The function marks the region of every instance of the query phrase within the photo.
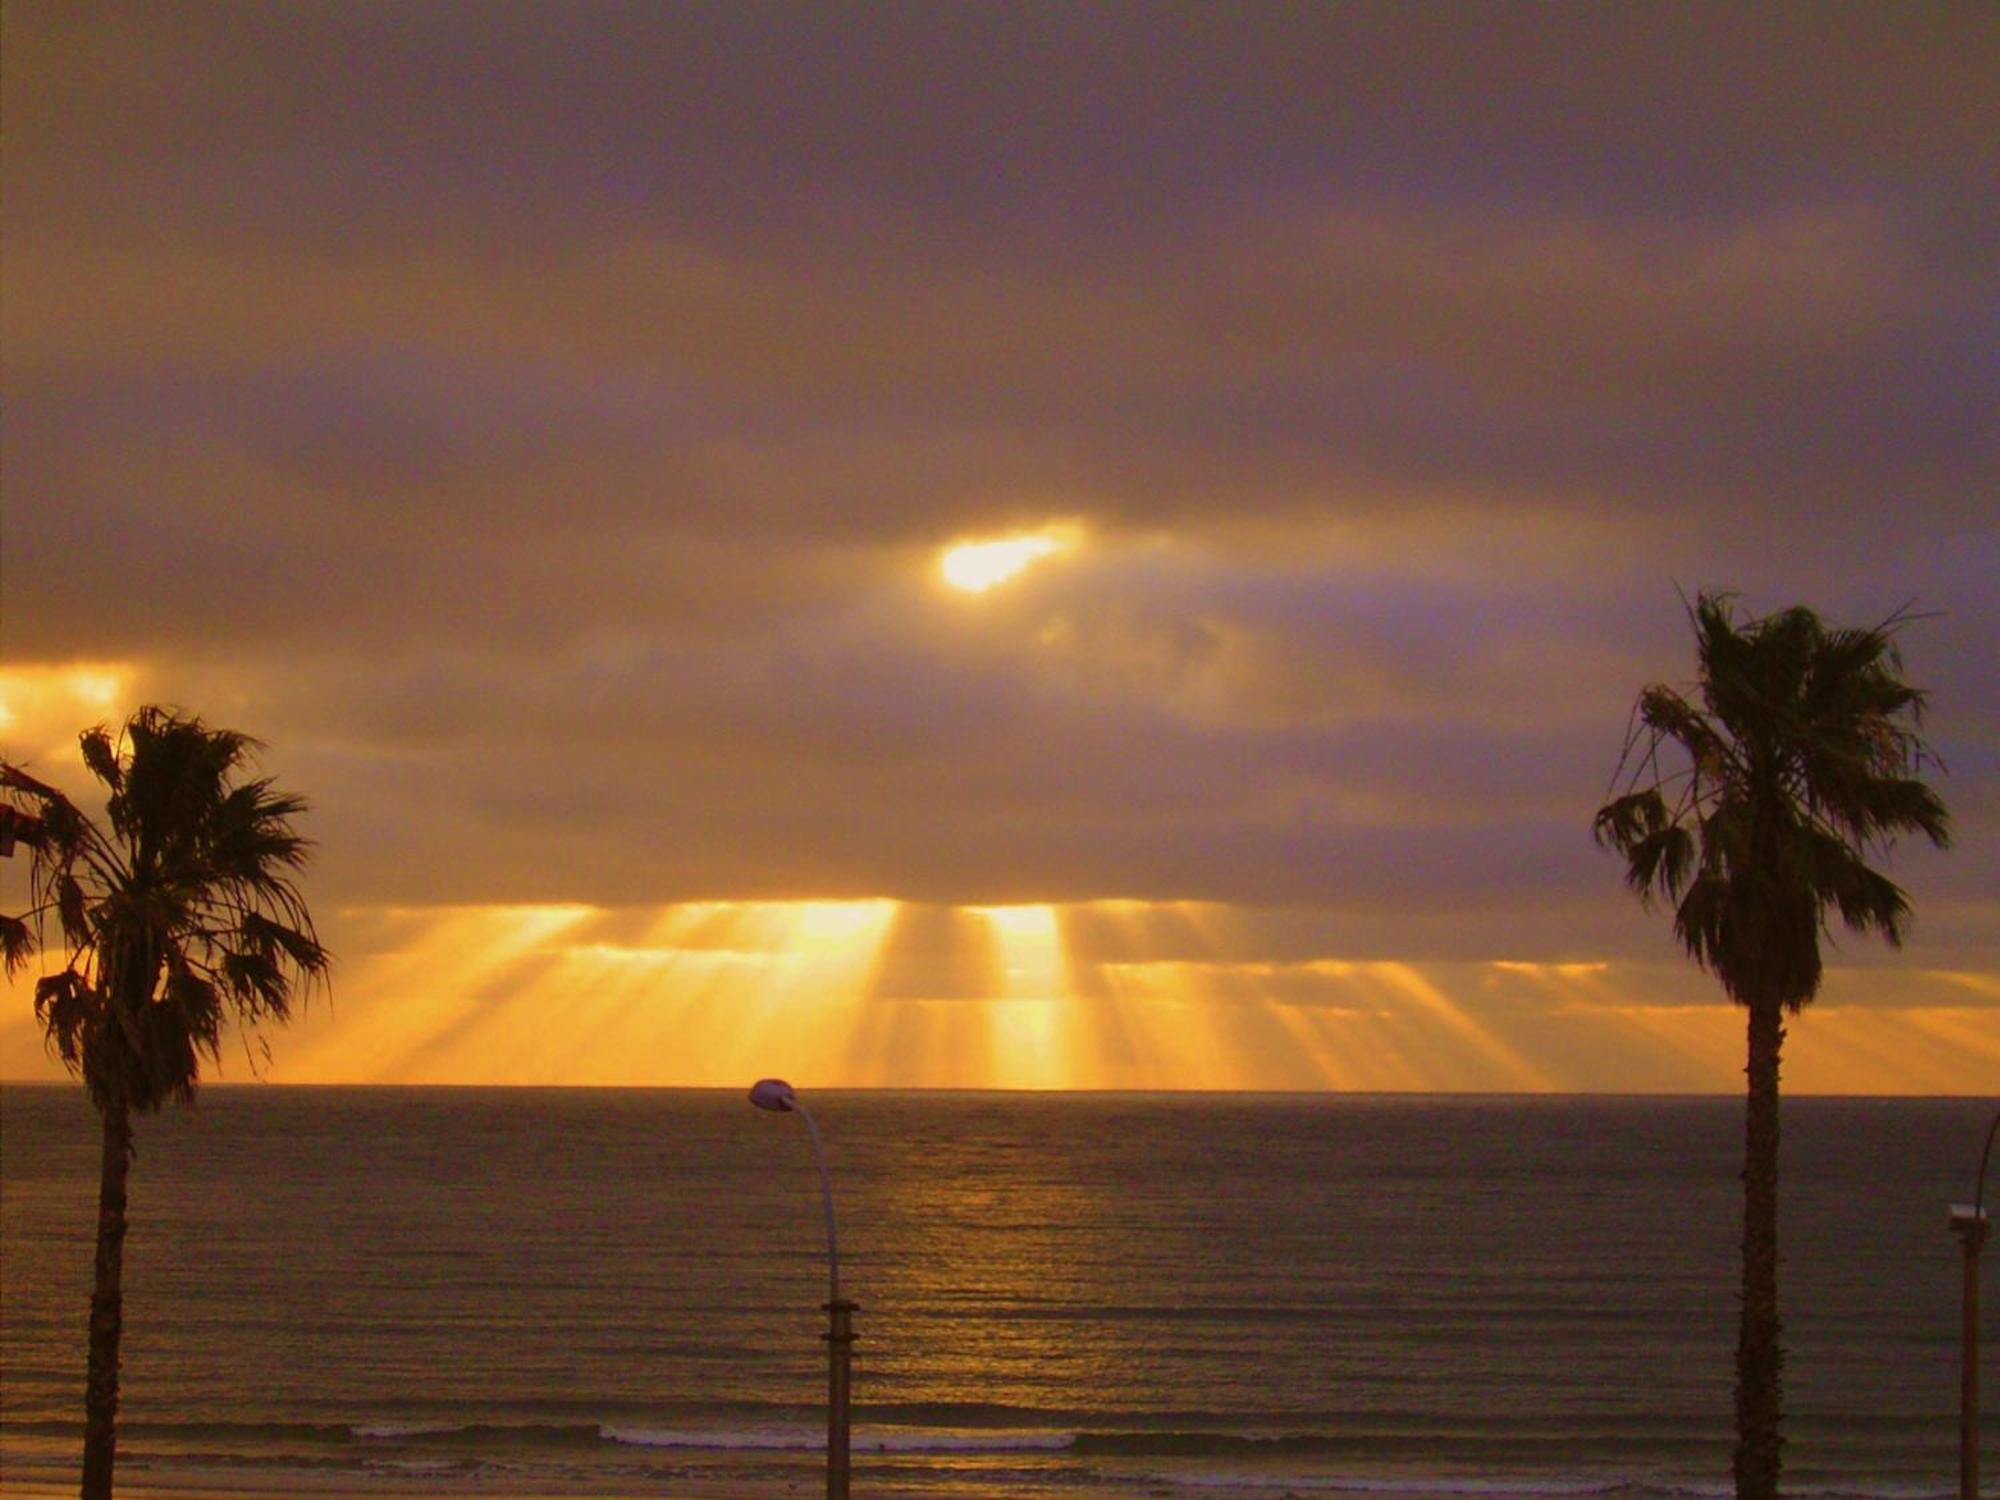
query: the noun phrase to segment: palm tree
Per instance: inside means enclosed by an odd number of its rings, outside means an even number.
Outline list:
[[[1673,905],[1673,931],[1690,955],[1749,1013],[1740,1325],[1736,1357],[1734,1477],[1739,1500],[1775,1500],[1779,1475],[1782,1350],[1777,1295],[1777,1195],[1780,1053],[1786,1016],[1813,999],[1821,980],[1820,936],[1832,911],[1850,931],[1874,931],[1898,947],[1910,914],[1906,894],[1868,862],[1887,853],[1897,836],[1918,831],[1939,847],[1949,842],[1948,812],[1921,774],[1934,760],[1919,733],[1925,694],[1905,683],[1895,640],[1902,615],[1871,629],[1834,629],[1805,607],[1739,621],[1729,596],[1703,594],[1690,610],[1700,672],[1698,701],[1659,684],[1641,692],[1618,774],[1626,789],[1595,814],[1595,839],[1625,857],[1627,882],[1644,902],[1658,895]]]
[[[225,1022],[233,1019],[249,1038],[259,1022],[288,1020],[294,999],[325,979],[329,961],[292,879],[310,846],[291,826],[304,801],[275,791],[269,779],[238,779],[255,742],[163,708],[146,707],[129,718],[117,743],[101,726],[81,735],[83,760],[107,791],[108,833],[60,792],[10,763],[0,762],[0,849],[14,839],[31,850],[29,909],[0,919],[0,945],[9,974],[30,963],[53,915],[64,963],[36,982],[34,1005],[52,1051],[83,1081],[102,1122],[99,1216],[90,1318],[81,1494],[88,1500],[110,1497],[114,1465],[128,1173],[133,1154],[132,1117],[194,1096],[203,1057],[217,1061]]]

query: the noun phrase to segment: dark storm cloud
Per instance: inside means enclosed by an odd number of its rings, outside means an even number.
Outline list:
[[[1878,618],[1909,598],[1946,616],[1911,629],[1964,832],[1942,889],[1964,902],[1990,886],[2000,727],[1989,680],[2000,376],[2000,24],[1989,7],[1172,6],[19,6],[6,10],[5,649],[10,660],[139,659],[146,689],[243,714],[318,798],[328,881],[358,898],[479,901],[890,894],[931,902],[1158,896],[1339,908],[1354,948],[1440,902],[1548,957],[1619,896],[1583,833],[1638,684],[1686,671],[1677,586],[1736,585],[1758,607],[1806,599],[1838,618]],[[982,600],[942,597],[927,574],[942,542],[1063,517],[1084,525],[1084,546]],[[1421,938],[1430,951],[1479,956],[1464,931]]]

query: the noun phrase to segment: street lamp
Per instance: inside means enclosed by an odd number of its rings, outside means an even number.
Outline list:
[[[1960,1237],[1963,1255],[1963,1282],[1961,1356],[1960,1469],[1960,1500],[1978,1500],[1978,1381],[1977,1377],[1979,1281],[1978,1258],[1990,1232],[1990,1221],[1982,1202],[1986,1171],[1996,1132],[2000,1132],[2000,1114],[1996,1114],[1985,1139],[1972,1204],[1951,1204],[1949,1219],[1951,1230]]]
[[[827,1339],[829,1360],[827,1466],[827,1500],[848,1500],[850,1469],[851,1348],[855,1338],[851,1316],[859,1307],[841,1296],[834,1215],[829,1175],[820,1136],[811,1113],[788,1083],[771,1077],[757,1082],[749,1092],[750,1102],[759,1109],[779,1113],[797,1113],[807,1125],[820,1178],[825,1218],[829,1272],[829,1298],[823,1309],[830,1315]]]

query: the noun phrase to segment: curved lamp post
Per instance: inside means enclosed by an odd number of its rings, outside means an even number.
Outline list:
[[[1960,1473],[1960,1500],[1978,1500],[1978,1363],[1979,1255],[1990,1233],[1990,1219],[1982,1203],[1986,1172],[1996,1133],[2000,1133],[2000,1114],[1996,1114],[1982,1150],[1973,1204],[1952,1204],[1950,1211],[1950,1229],[1960,1237],[1963,1255],[1963,1280],[1961,1358]]]
[[[858,1305],[841,1297],[836,1234],[829,1174],[821,1141],[813,1116],[790,1085],[782,1080],[769,1078],[758,1081],[749,1092],[750,1102],[759,1109],[779,1113],[797,1113],[807,1125],[821,1182],[829,1267],[829,1297],[823,1309],[829,1314],[828,1349],[829,1363],[827,1465],[827,1500],[848,1500],[850,1469],[851,1348],[855,1338],[851,1318]]]

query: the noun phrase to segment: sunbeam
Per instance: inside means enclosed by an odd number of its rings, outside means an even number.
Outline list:
[[[1689,967],[1671,964],[1258,960],[1257,916],[1213,905],[1135,902],[949,907],[882,900],[706,902],[623,908],[572,905],[348,909],[331,918],[336,949],[353,956],[338,975],[332,1006],[315,1004],[256,1073],[279,1081],[733,1086],[771,1072],[814,1086],[1075,1089],[1734,1092],[1741,1084],[1742,1016]],[[1974,971],[1830,969],[1822,999],[1788,1029],[1787,1084],[1796,1092],[1981,1092],[2000,1071],[1990,978]],[[0,1068],[15,1078],[55,1074],[32,1014],[32,975],[10,981],[0,1022]]]

